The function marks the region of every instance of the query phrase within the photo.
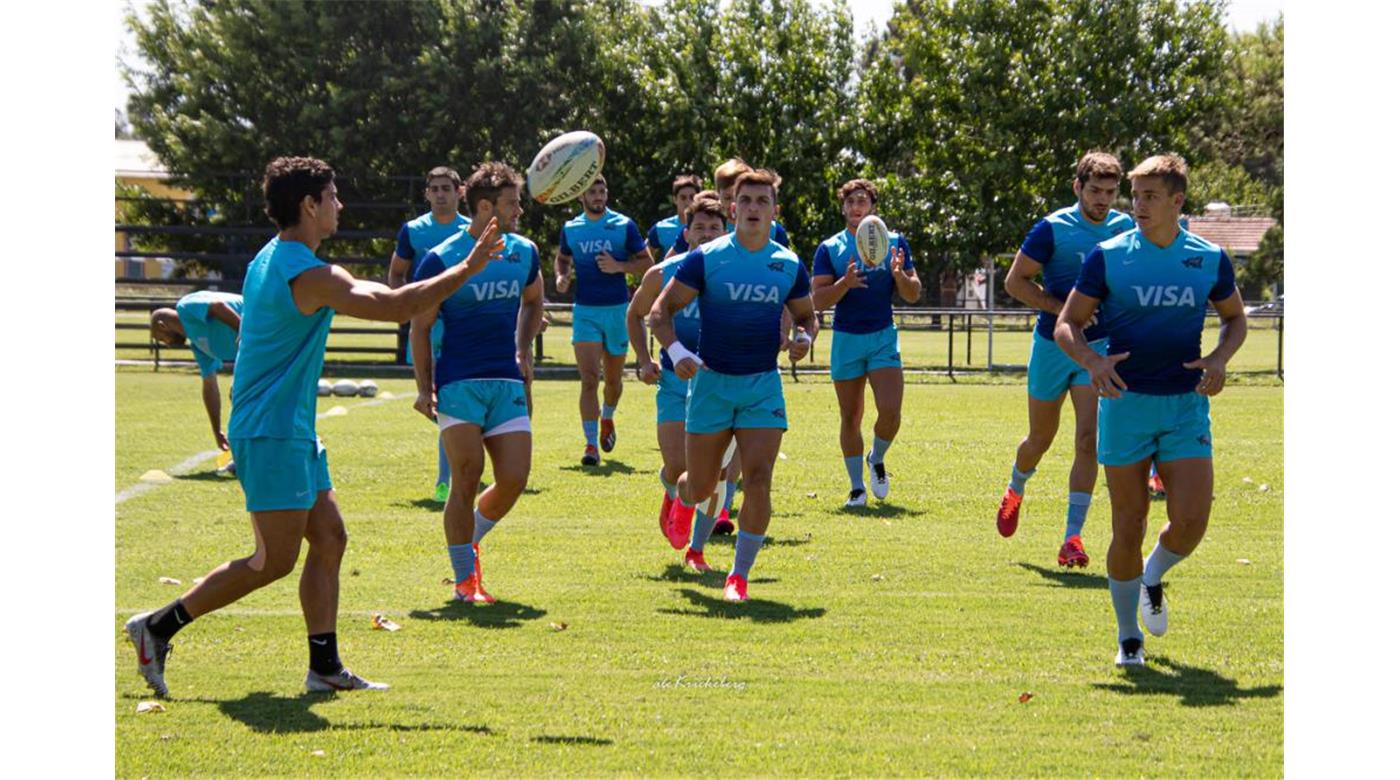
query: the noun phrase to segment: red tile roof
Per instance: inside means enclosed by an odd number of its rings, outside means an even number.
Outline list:
[[[1266,231],[1275,225],[1276,221],[1269,217],[1231,217],[1209,216],[1188,216],[1188,230],[1223,248],[1232,255],[1246,255],[1257,251],[1260,240]]]

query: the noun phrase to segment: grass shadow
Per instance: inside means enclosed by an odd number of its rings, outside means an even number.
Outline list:
[[[874,505],[869,505],[858,507],[841,507],[836,510],[838,513],[863,517],[889,518],[898,517],[915,517],[927,514],[926,510],[913,509],[895,504],[881,502]]]
[[[209,470],[172,475],[173,479],[181,481],[211,482],[222,482],[226,481],[236,483],[237,479],[232,475],[221,474],[215,470]]]
[[[1277,697],[1283,688],[1279,685],[1270,685],[1251,688],[1240,688],[1237,682],[1212,670],[1178,663],[1165,656],[1152,657],[1149,653],[1146,666],[1124,668],[1124,682],[1092,684],[1094,688],[1127,695],[1145,695],[1169,694],[1179,696],[1181,705],[1188,707],[1232,706],[1242,699]]]
[[[764,542],[763,547],[796,547],[810,544],[812,540],[810,533],[800,538],[779,538],[769,537]],[[737,534],[721,535],[712,535],[705,545],[709,546],[717,544],[721,546],[734,547],[737,538]]]
[[[412,611],[409,615],[412,619],[431,620],[465,620],[477,627],[496,629],[517,628],[521,627],[525,621],[536,620],[546,615],[547,611],[528,605],[499,599],[495,604],[469,604],[464,602],[452,601],[437,609]]]
[[[1106,590],[1108,585],[1106,576],[1067,570],[1051,569],[1025,562],[1016,564],[1026,570],[1038,574],[1045,579],[1056,583],[1062,587],[1077,589],[1091,589]]]
[[[577,463],[565,466],[560,466],[558,470],[577,472],[587,476],[609,476],[615,473],[624,474],[636,474],[636,469],[627,463],[614,460],[607,460],[597,466],[587,466]]]
[[[466,732],[487,735],[494,734],[489,727],[451,724],[334,723],[312,711],[314,705],[333,700],[340,694],[333,692],[318,693],[306,692],[296,696],[281,696],[265,691],[251,693],[239,699],[215,700],[199,698],[170,700],[215,704],[222,714],[245,725],[254,732],[265,734],[285,734],[330,731],[382,730],[404,732]],[[380,692],[357,692],[355,696],[385,695]]]
[[[722,599],[690,589],[682,589],[678,592],[699,609],[689,610],[666,608],[658,609],[657,613],[724,619],[745,619],[757,623],[789,623],[801,619],[811,619],[823,617],[827,610],[821,607],[800,609],[775,601],[753,598],[747,602],[736,604],[726,602]]]
[[[710,572],[700,573],[686,568],[681,564],[673,564],[667,566],[660,575],[650,574],[639,576],[644,579],[655,582],[671,582],[697,584],[718,588],[722,588],[727,577],[727,571],[721,566]],[[775,583],[780,580],[773,578],[751,578],[749,584],[758,584]]]
[[[445,502],[438,501],[434,498],[430,497],[425,497],[406,502],[399,502],[398,506],[406,506],[421,509],[431,510],[437,512],[441,512],[445,507]]]
[[[601,746],[610,746],[614,744],[612,740],[608,739],[585,736],[540,735],[531,738],[531,742],[546,744],[555,744]]]

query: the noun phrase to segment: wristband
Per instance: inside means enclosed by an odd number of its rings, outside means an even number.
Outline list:
[[[804,330],[799,329],[792,340],[796,343],[801,344],[806,344],[810,345],[812,342],[811,336]]]
[[[678,339],[665,349],[674,366],[678,366],[683,360],[688,359],[692,360],[699,366],[704,366],[703,362],[698,355],[692,352],[682,345],[680,341]]]

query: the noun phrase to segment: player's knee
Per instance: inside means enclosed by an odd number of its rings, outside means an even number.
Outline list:
[[[1092,458],[1096,457],[1096,431],[1092,429],[1085,430],[1081,429],[1077,429],[1075,433],[1075,450],[1076,456]]]
[[[589,368],[579,367],[581,385],[586,389],[591,389],[596,390],[601,378],[600,373],[596,368]]]
[[[343,523],[339,523],[332,527],[320,529],[311,535],[308,541],[312,551],[321,555],[333,554],[338,557],[342,555],[348,544],[348,533]]]
[[[883,430],[898,429],[902,422],[902,412],[897,408],[893,409],[887,409],[879,411],[876,422],[876,428]]]
[[[1024,441],[1025,446],[1029,447],[1032,451],[1039,453],[1043,453],[1049,450],[1053,443],[1054,439],[1054,432],[1046,433],[1035,431],[1031,431],[1027,436]]]
[[[773,470],[772,465],[760,464],[755,464],[744,469],[743,479],[746,492],[765,491],[771,486]]]
[[[250,561],[250,568],[259,573],[264,583],[270,583],[281,579],[291,574],[295,568],[299,555],[299,549],[289,551],[270,551],[263,557],[261,570],[254,568]]]
[[[502,495],[514,498],[523,493],[528,481],[528,469],[522,472],[514,473],[497,473],[494,485],[496,490],[501,491]]]

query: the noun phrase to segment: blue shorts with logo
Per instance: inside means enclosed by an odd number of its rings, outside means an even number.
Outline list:
[[[245,504],[247,512],[260,512],[286,510],[308,510],[314,505],[320,493],[334,489],[328,470],[327,452],[320,440],[258,437],[229,440],[230,448],[237,467],[236,474],[245,495]]]
[[[673,422],[684,422],[686,418],[687,397],[690,381],[681,379],[671,370],[663,368],[657,387],[656,403],[657,415],[656,420],[658,424]]]
[[[468,379],[449,383],[437,389],[437,409],[441,429],[460,423],[474,424],[481,428],[484,436],[523,430],[529,431],[529,412],[524,383],[517,380],[493,379]]]
[[[628,354],[628,339],[626,325],[627,303],[608,306],[574,305],[571,343],[576,344],[583,342],[601,342],[608,353],[615,356]]]
[[[728,375],[704,368],[691,380],[685,416],[687,433],[705,434],[734,429],[759,428],[787,429],[785,401],[779,372],[776,368],[771,371],[744,375]]]
[[[1106,466],[1121,466],[1133,464],[1152,457],[1161,462],[1187,458],[1212,458],[1211,427],[1208,397],[1192,392],[1170,395],[1151,395],[1124,391],[1119,398],[1100,398],[1098,409],[1098,462]]]
[[[1028,369],[1028,392],[1031,397],[1043,401],[1057,401],[1073,385],[1090,385],[1090,373],[1080,366],[1065,353],[1054,340],[1048,339],[1034,332]],[[1091,342],[1089,346],[1102,356],[1107,353],[1108,342],[1106,338]]]
[[[843,381],[859,378],[879,369],[902,367],[897,329],[893,325],[883,330],[862,334],[850,333],[833,330],[831,335],[830,372],[833,381]]]

